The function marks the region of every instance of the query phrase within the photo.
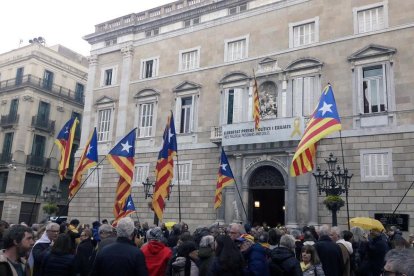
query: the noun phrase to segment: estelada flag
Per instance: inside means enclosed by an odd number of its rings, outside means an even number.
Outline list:
[[[69,166],[70,159],[73,143],[76,128],[79,121],[76,117],[74,117],[67,121],[58,134],[57,139],[56,137],[55,144],[60,148],[61,156],[58,168],[59,174],[60,179],[63,180],[66,176],[67,170]]]
[[[307,125],[303,136],[298,145],[291,164],[290,171],[291,176],[297,176],[312,171],[314,167],[314,160],[316,153],[316,143],[323,138],[333,132],[341,129],[341,124],[332,88],[330,84],[328,84],[323,91],[318,104],[312,116]]]
[[[222,202],[222,191],[225,187],[234,183],[235,183],[234,177],[229,163],[227,157],[223,148],[222,149],[220,163],[217,179],[214,207],[216,209],[220,207]]]
[[[136,212],[136,209],[131,195],[129,195],[127,199],[126,203],[123,209],[115,219],[113,223],[111,224],[115,227],[120,219],[125,217],[128,215]]]

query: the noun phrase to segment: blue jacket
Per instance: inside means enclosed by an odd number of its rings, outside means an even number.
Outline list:
[[[269,274],[267,259],[265,250],[264,249],[260,244],[256,243],[244,252],[243,253],[244,258],[247,263],[247,267],[245,269],[245,275],[266,276],[270,275]]]
[[[47,252],[43,257],[40,272],[40,276],[53,276],[57,275],[62,276],[72,276],[76,275],[75,266],[75,259],[74,255],[70,254],[58,253],[51,253]]]

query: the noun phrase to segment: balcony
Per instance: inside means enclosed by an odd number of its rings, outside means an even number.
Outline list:
[[[0,126],[3,128],[8,128],[13,127],[13,126],[18,124],[19,120],[19,115],[17,114],[10,114],[6,115],[2,115],[0,121]]]
[[[48,94],[61,98],[67,99],[73,101],[82,105],[84,104],[84,98],[82,94],[77,93],[73,90],[57,85],[45,82],[43,78],[39,78],[29,74],[18,78],[6,80],[0,82],[0,93],[8,92],[13,89],[19,88],[30,87],[38,89]]]
[[[0,153],[0,167],[6,167],[10,164],[12,163],[12,154],[10,153]]]
[[[211,126],[211,131],[210,140],[211,142],[216,144],[221,143],[222,137],[222,126],[213,126],[212,128]]]
[[[41,156],[31,155],[27,155],[26,164],[27,168],[34,171],[45,172],[47,172],[50,168],[50,158],[46,158]]]
[[[54,133],[55,129],[55,121],[53,121],[46,119],[41,119],[41,118],[37,116],[33,116],[31,126],[37,129],[50,133]]]

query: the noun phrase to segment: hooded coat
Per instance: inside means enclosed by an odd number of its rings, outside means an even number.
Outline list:
[[[145,260],[148,272],[148,275],[152,276],[161,275],[165,275],[167,267],[168,262],[172,256],[172,250],[163,243],[157,240],[151,240],[141,248],[141,250],[145,257]]]
[[[302,272],[299,261],[297,260],[294,252],[288,248],[280,246],[282,247],[277,247],[271,251],[271,261],[269,265],[270,271],[270,275],[278,275],[275,266],[278,266],[284,271],[285,275],[297,276],[301,276]]]

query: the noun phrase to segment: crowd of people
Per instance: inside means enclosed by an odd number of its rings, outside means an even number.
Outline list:
[[[163,224],[159,227],[133,221],[130,217],[122,218],[114,228],[106,220],[93,222],[92,226],[80,223],[77,219],[59,224],[52,222],[41,225],[35,224],[30,227],[23,223],[9,226],[7,222],[0,220],[0,275],[11,276],[62,276],[69,275],[90,276],[123,275],[180,276],[227,275],[232,276],[315,275],[319,276],[398,275],[414,276],[414,235],[410,235],[408,240],[404,239],[400,231],[394,226],[387,231],[376,229],[366,231],[358,227],[353,227],[350,231],[324,225],[318,227],[306,226],[301,229],[273,228],[234,223],[226,226],[215,224],[208,227],[200,227],[191,233],[186,223],[173,224],[171,231]]]

